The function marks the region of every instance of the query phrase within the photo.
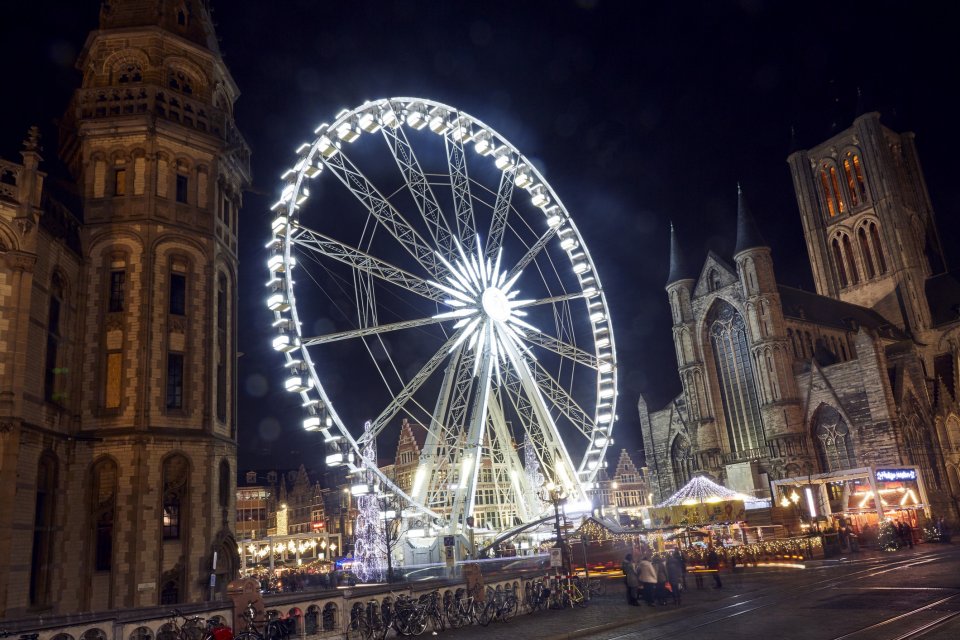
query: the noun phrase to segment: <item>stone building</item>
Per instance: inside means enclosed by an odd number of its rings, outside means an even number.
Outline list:
[[[676,234],[671,230],[671,264],[666,287],[682,392],[664,408],[651,411],[641,397],[639,409],[652,487],[658,501],[684,484],[695,473],[705,474],[743,492],[769,497],[770,481],[876,466],[914,465],[923,480],[933,512],[956,519],[960,433],[956,401],[960,331],[960,284],[955,274],[948,272],[912,134],[894,132],[882,124],[878,113],[859,116],[851,127],[810,150],[794,152],[788,157],[817,293],[790,288],[777,281],[771,249],[760,236],[743,194],[739,194],[735,251],[728,257],[711,253],[696,263],[683,254]]]
[[[0,554],[11,561],[0,564],[0,618],[41,612],[55,614],[188,602],[206,598],[215,553],[219,588],[235,575],[236,373],[237,228],[242,189],[249,181],[249,151],[232,118],[238,90],[222,60],[206,2],[112,0],[102,4],[99,29],[91,32],[76,63],[83,76],[60,124],[59,161],[69,169],[71,186],[60,190],[46,174],[37,133],[29,133],[19,162],[0,162]]]

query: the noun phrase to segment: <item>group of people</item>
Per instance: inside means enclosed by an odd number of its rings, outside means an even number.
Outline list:
[[[686,569],[686,561],[679,550],[675,550],[665,558],[654,559],[650,550],[642,549],[636,553],[628,553],[621,564],[625,577],[627,603],[639,607],[643,601],[649,606],[666,605],[671,598],[675,605],[680,603],[682,590],[685,589]]]

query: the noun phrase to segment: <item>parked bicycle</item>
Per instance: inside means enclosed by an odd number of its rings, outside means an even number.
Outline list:
[[[267,612],[265,619],[261,620],[256,619],[257,612],[252,602],[249,602],[243,615],[246,625],[245,629],[235,636],[235,640],[288,640],[290,635],[290,628],[286,620],[281,620],[275,612]]]
[[[519,608],[519,602],[512,590],[507,591],[499,591],[495,592],[488,598],[478,622],[483,626],[487,626],[491,621],[495,620],[506,621],[515,616]]]

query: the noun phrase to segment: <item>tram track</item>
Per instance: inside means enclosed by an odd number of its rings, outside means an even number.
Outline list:
[[[714,627],[734,618],[775,606],[782,605],[794,600],[798,591],[808,594],[837,588],[852,579],[863,580],[939,561],[955,554],[939,551],[922,556],[890,561],[878,559],[870,562],[871,566],[846,573],[842,576],[825,578],[781,587],[775,592],[729,604],[719,608],[685,617],[683,621],[671,620],[616,636],[606,636],[604,640],[622,640],[628,638],[640,638],[647,640],[675,639],[707,627]],[[960,596],[959,592],[900,615],[893,618],[901,618],[918,613]],[[936,624],[942,624],[960,613],[956,612],[942,617]],[[881,626],[892,623],[894,619],[874,624]],[[875,625],[850,633],[859,634]],[[901,636],[905,639],[919,636],[909,635]],[[831,640],[839,640],[848,636],[841,636]],[[678,627],[678,622],[687,623]],[[930,630],[934,627],[925,624]]]
[[[911,610],[833,638],[830,640],[854,640],[858,638],[866,638],[870,640],[877,640],[876,632],[892,624],[903,621],[910,617],[929,610],[960,597],[960,592],[952,595],[944,597]],[[905,640],[919,637],[960,614],[960,610],[947,613],[931,621],[924,621],[920,626],[897,635],[889,640]]]

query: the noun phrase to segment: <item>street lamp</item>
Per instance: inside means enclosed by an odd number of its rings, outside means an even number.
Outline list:
[[[550,481],[544,485],[544,497],[553,505],[555,513],[555,523],[556,541],[555,546],[561,550],[561,555],[563,566],[566,570],[568,563],[563,538],[560,517],[560,506],[565,501],[566,496],[562,486],[558,486],[554,482]]]

